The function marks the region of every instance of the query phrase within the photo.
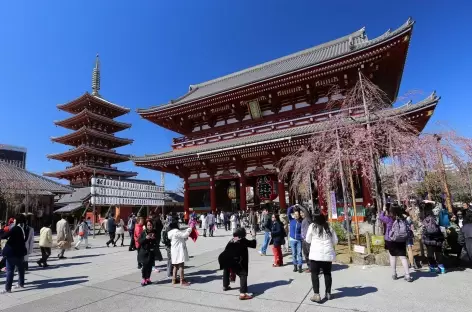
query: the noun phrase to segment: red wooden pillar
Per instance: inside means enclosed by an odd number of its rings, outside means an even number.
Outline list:
[[[189,179],[185,178],[184,183],[184,220],[189,220],[189,207],[190,209],[189,200],[189,185],[188,180]]]
[[[243,171],[241,174],[240,179],[240,210],[247,210],[246,195],[246,178]]]
[[[284,181],[279,179],[278,182],[278,192],[279,200],[280,210],[283,211],[287,209],[286,205],[285,194],[285,186]]]
[[[216,211],[216,207],[217,209],[216,202],[216,192],[215,181],[214,176],[211,176],[210,179],[210,200],[211,210],[214,214]]]

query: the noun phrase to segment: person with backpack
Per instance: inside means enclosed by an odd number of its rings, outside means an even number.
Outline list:
[[[125,231],[124,226],[124,221],[121,219],[120,214],[117,214],[115,221],[116,227],[115,234],[116,232],[116,239],[114,242],[114,248],[121,237],[121,247],[124,247],[124,235]]]
[[[136,248],[134,236],[134,231],[136,223],[136,217],[133,212],[128,219],[127,228],[131,241],[129,247],[129,251],[133,251],[137,249]]]
[[[246,239],[246,232],[244,228],[239,228],[233,233],[233,237],[227,245],[224,251],[219,255],[218,259],[220,266],[223,271],[223,291],[227,291],[231,289],[230,284],[230,275],[232,275],[232,281],[238,274],[240,281],[240,293],[239,300],[248,300],[254,298],[248,292],[247,280],[248,276],[248,265],[249,259],[248,248],[256,248],[257,243],[255,239],[250,240]]]
[[[178,225],[178,219],[173,219],[170,223],[166,223],[163,228],[161,236],[161,240],[165,248],[167,255],[167,277],[170,278],[172,277],[172,266],[171,247],[171,241],[168,236],[168,233],[170,229],[170,224],[175,223],[177,223],[177,227]]]
[[[436,219],[434,215],[430,211],[422,222],[423,226],[422,239],[425,246],[426,245],[428,262],[429,262],[430,271],[443,274],[446,272],[444,265],[443,266],[442,248],[445,238]]]
[[[396,263],[397,257],[399,257],[405,272],[404,277],[405,281],[412,283],[413,279],[410,275],[408,262],[406,254],[408,235],[408,226],[406,221],[399,206],[394,206],[392,205],[387,215],[385,210],[381,212],[379,219],[385,226],[385,246],[389,253],[389,258],[392,271],[392,276],[393,280],[397,280],[398,278],[396,270]]]

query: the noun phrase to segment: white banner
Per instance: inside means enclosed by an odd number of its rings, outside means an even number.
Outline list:
[[[332,212],[331,218],[333,219],[337,219],[338,218],[337,214],[337,210],[336,199],[335,193],[336,192],[332,191],[330,193],[331,197],[330,195],[331,201],[330,199]]]
[[[143,206],[164,206],[164,187],[160,186],[132,182],[98,178],[92,178],[91,196],[92,194],[91,202],[92,204],[101,205],[120,205]]]

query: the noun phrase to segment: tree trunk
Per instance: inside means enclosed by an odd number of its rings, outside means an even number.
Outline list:
[[[338,134],[338,130],[336,128],[336,141],[338,153],[338,160],[340,176],[341,183],[343,196],[344,212],[344,218],[346,222],[347,236],[348,240],[349,258],[350,262],[352,262],[351,251],[352,250],[351,245],[352,245],[351,240],[351,230],[349,224],[349,214],[347,202],[348,201],[347,196],[343,166],[341,158],[341,152]]]

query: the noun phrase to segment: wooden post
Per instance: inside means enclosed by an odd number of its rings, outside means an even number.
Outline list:
[[[240,188],[240,209],[241,211],[245,211],[247,210],[246,195],[246,178],[244,174],[244,172],[243,170],[240,174],[239,182]]]
[[[184,183],[184,219],[187,220],[189,219],[189,187],[188,178],[185,178]]]
[[[284,180],[279,179],[278,182],[278,189],[279,203],[280,209],[281,211],[285,211],[287,209],[286,205],[285,194],[285,189]]]
[[[349,216],[347,198],[347,191],[345,183],[345,179],[344,170],[341,158],[342,157],[338,156],[338,161],[340,177],[341,182],[343,199],[344,211],[344,217],[346,222],[347,234],[348,241],[349,257],[349,263],[352,263],[352,248],[351,237],[349,221]],[[342,154],[341,153],[341,151],[339,139],[338,129],[336,129],[336,141],[338,153],[338,155]]]
[[[211,176],[210,177],[210,204],[212,213],[215,213],[216,211],[216,197],[215,180],[213,175]]]
[[[372,252],[371,245],[371,239],[369,231],[368,233],[367,231],[365,235],[366,237],[366,244],[367,254],[370,254]]]

